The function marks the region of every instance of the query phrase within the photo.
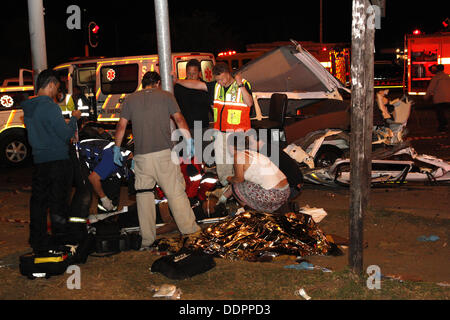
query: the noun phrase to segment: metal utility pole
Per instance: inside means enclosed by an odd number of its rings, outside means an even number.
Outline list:
[[[43,0],[28,0],[28,5],[29,27],[31,48],[32,62],[33,76],[34,84],[36,84],[36,80],[40,72],[47,69],[47,62],[46,45],[45,30],[44,15]]]
[[[363,269],[363,219],[368,207],[370,192],[371,164],[371,145],[372,137],[374,90],[373,84],[374,76],[374,50],[375,18],[374,11],[369,9],[369,0],[353,0],[352,9],[352,35],[351,80],[352,84],[351,91],[351,130],[350,153],[351,173],[350,196],[350,231],[349,263],[354,273],[361,274]]]
[[[168,7],[167,0],[154,0],[155,6],[156,27],[157,33],[157,40],[159,60],[159,67],[161,78],[162,89],[173,93],[172,66],[170,37],[169,18]]]

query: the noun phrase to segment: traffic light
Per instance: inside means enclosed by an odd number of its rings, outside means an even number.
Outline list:
[[[100,29],[98,25],[94,22],[90,22],[88,26],[88,39],[89,45],[93,48],[94,48],[98,46],[99,30]]]
[[[441,31],[449,31],[450,29],[450,19],[448,18],[446,18],[446,19],[442,21],[443,30]]]

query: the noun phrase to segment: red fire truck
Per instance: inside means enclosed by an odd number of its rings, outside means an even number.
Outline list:
[[[425,95],[426,90],[433,75],[431,71],[431,66],[439,64],[444,65],[444,72],[450,73],[450,32],[444,32],[429,34],[422,34],[417,30],[412,33],[405,36],[405,51],[406,57],[405,80],[407,87],[407,91],[409,95]]]

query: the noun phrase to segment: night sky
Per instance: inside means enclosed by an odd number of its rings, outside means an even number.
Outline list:
[[[190,51],[197,51],[217,53],[226,50],[245,51],[245,44],[278,41],[287,41],[291,38],[300,41],[319,41],[319,0],[303,1],[237,1],[233,0],[221,1],[200,1],[168,0],[170,18],[171,46],[173,52]],[[83,21],[95,21],[100,27],[100,41],[98,47],[90,51],[91,56],[103,56],[107,57],[157,53],[157,45],[154,9],[154,0],[143,1],[129,0],[119,2],[115,1],[93,0],[88,1],[44,0],[48,67],[52,67],[73,57],[84,56],[85,31],[67,30],[66,21],[69,16],[66,12],[67,7],[74,3],[81,7]],[[431,0],[424,2],[422,6],[408,4],[413,2],[394,0],[387,0],[386,17],[381,19],[381,30],[377,30],[375,35],[376,49],[399,47],[403,42],[404,34],[418,28],[427,33],[439,31],[442,20],[446,18],[442,5],[445,1]],[[2,1],[0,27],[1,50],[0,55],[0,79],[17,76],[19,68],[31,68],[31,58],[28,21],[27,0],[16,0],[14,1]],[[351,0],[323,0],[323,42],[351,42]]]

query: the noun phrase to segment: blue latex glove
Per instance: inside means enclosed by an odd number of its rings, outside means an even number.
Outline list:
[[[193,138],[189,138],[189,140],[187,142],[187,155],[190,159],[191,158],[194,156],[195,152],[195,147],[194,140]]]
[[[114,159],[114,163],[119,166],[121,166],[123,165],[122,160],[123,162],[123,158],[119,147],[115,145],[113,148]]]

